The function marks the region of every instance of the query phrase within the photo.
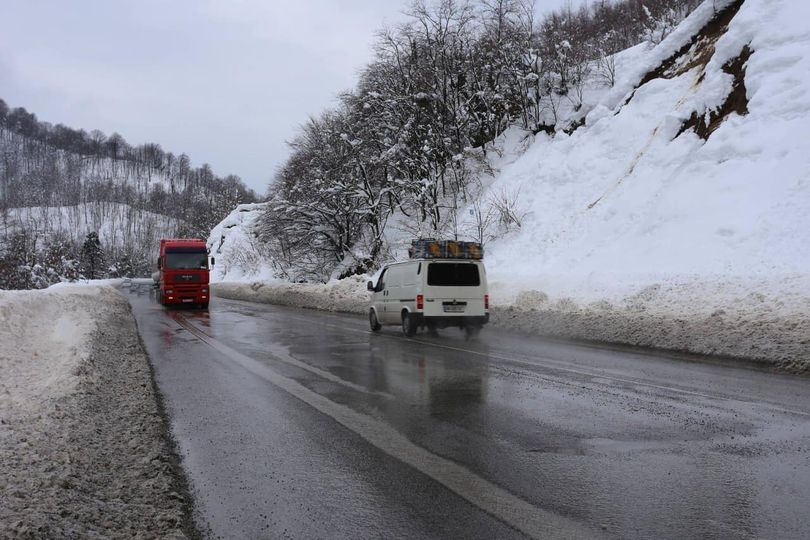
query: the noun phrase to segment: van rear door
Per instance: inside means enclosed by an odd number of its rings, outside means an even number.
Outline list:
[[[428,264],[425,281],[425,316],[481,316],[485,314],[484,297],[486,293],[486,277],[482,263],[471,261],[432,261]]]

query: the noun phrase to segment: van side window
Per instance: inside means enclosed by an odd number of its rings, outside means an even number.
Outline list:
[[[387,270],[387,269],[382,272],[377,282],[377,284],[374,290],[375,292],[379,292],[383,290],[384,290],[385,285],[384,281]]]

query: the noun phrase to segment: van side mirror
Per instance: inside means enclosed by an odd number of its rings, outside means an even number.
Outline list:
[[[162,258],[158,257],[157,262],[157,268],[160,269],[161,269],[161,259]]]
[[[372,281],[368,281],[367,284],[367,290],[370,291],[374,291],[375,288],[373,283]]]
[[[212,256],[210,262],[212,267],[213,266],[215,265],[215,258],[213,257]]]

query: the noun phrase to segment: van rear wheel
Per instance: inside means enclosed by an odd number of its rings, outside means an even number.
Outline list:
[[[417,328],[415,324],[411,315],[407,311],[403,311],[402,316],[402,328],[403,334],[407,337],[412,337],[415,335]]]
[[[379,332],[382,327],[377,318],[375,311],[373,309],[369,311],[369,319],[370,327],[373,332]]]
[[[482,328],[481,326],[467,326],[463,329],[465,330],[466,338],[468,339],[472,339],[478,336]]]

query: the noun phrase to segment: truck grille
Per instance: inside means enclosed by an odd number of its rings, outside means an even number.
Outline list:
[[[173,281],[178,284],[185,283],[193,283],[200,282],[201,275],[197,274],[181,274],[173,276]]]

